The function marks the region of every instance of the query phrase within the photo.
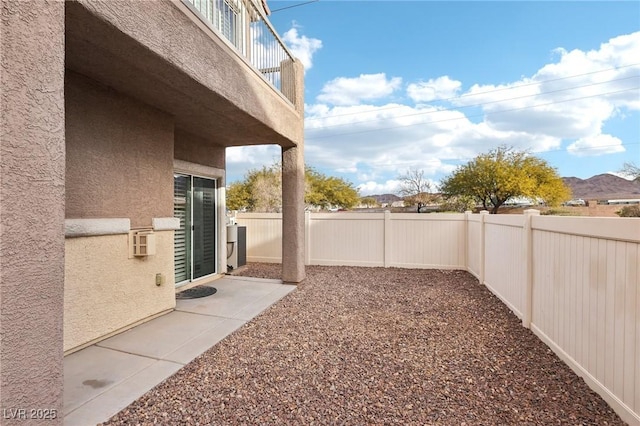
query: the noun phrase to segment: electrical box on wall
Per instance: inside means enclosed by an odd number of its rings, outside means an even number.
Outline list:
[[[130,232],[130,255],[136,257],[143,257],[155,255],[156,250],[155,237],[156,237],[153,231],[147,231],[134,231]]]

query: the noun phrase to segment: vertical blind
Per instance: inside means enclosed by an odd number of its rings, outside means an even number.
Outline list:
[[[189,255],[190,249],[190,207],[188,202],[190,194],[190,177],[181,175],[174,175],[174,217],[179,218],[180,222],[180,229],[176,230],[174,234],[174,255],[175,283],[177,284],[190,279]]]
[[[192,199],[191,201],[193,214],[192,239],[193,279],[215,273],[216,267],[216,243],[215,202],[215,181],[208,179],[197,177],[193,177]]]

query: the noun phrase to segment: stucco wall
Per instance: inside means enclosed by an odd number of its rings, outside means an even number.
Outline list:
[[[67,2],[67,67],[102,82],[173,115],[177,126],[206,138],[216,138],[225,146],[274,143],[284,146],[294,146],[303,139],[303,116],[274,88],[232,48],[197,18],[181,0],[134,1],[122,0]]]
[[[169,217],[173,215],[173,120],[171,116],[78,74],[68,71],[66,75],[65,92],[66,124],[66,218],[130,218],[132,227],[151,226],[152,217]]]
[[[70,238],[66,239],[64,308],[64,350],[67,351],[94,340],[160,312],[175,307],[175,288],[173,261],[173,231],[156,232],[156,255],[142,258],[128,258],[128,234]],[[157,273],[163,273],[165,280],[164,284],[156,287],[155,278]]]
[[[221,146],[215,145],[212,141],[208,141],[202,138],[192,134],[179,128],[175,128],[174,151],[174,158],[177,159],[221,169],[225,169],[225,148]]]
[[[64,155],[64,3],[56,1],[13,1],[3,0],[0,4],[2,22],[0,28],[1,87],[0,118],[0,356],[0,408],[8,410],[0,421],[4,425],[23,424],[61,424],[63,373],[62,333],[64,265]],[[57,418],[45,420],[26,419],[30,409],[57,409]],[[8,418],[11,409],[25,409],[25,417]]]

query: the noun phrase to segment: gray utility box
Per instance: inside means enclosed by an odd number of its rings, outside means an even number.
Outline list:
[[[227,266],[230,271],[246,265],[246,226],[231,225],[227,225]]]

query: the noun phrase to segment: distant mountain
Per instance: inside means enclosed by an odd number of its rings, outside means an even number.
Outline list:
[[[598,200],[615,199],[636,199],[640,198],[640,179],[634,181],[630,181],[611,174],[601,174],[586,179],[582,179],[575,177],[562,177],[563,182],[571,188],[573,198],[580,198],[586,200],[594,199]],[[378,204],[390,204],[396,201],[402,200],[402,198],[394,194],[368,195],[376,200]]]
[[[586,179],[582,179],[574,177],[562,177],[565,184],[570,187],[574,198],[580,198],[585,200],[594,199],[602,200],[603,199],[619,199],[640,198],[640,180],[630,181],[611,174],[601,174]]]
[[[382,204],[386,203],[388,204],[392,203],[396,201],[402,200],[402,198],[396,195],[392,194],[384,194],[380,195],[371,195],[366,197],[371,197],[375,199],[378,204]]]

